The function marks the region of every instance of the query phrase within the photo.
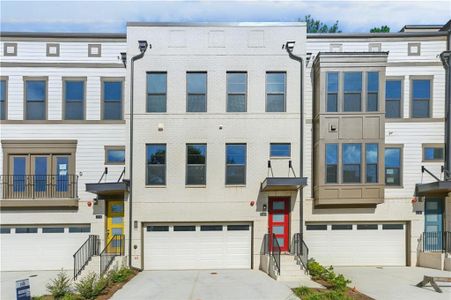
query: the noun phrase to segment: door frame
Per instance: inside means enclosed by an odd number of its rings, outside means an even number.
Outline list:
[[[268,232],[271,236],[272,232],[272,228],[274,225],[279,226],[284,226],[284,231],[283,235],[284,241],[284,245],[279,245],[282,252],[290,252],[290,223],[291,215],[290,217],[291,211],[291,196],[269,196],[268,199]],[[273,205],[274,201],[285,201],[284,210],[275,210],[277,214],[284,213],[284,222],[272,222],[272,216],[274,212]],[[276,234],[276,238],[280,234]]]
[[[103,247],[106,247],[111,238],[110,237],[110,229],[112,232],[112,218],[115,217],[110,215],[114,214],[111,209],[114,204],[121,204],[122,206],[122,212],[119,214],[122,214],[122,225],[121,223],[119,227],[121,227],[123,237],[125,234],[125,224],[124,220],[125,214],[125,203],[123,199],[113,199],[109,200],[105,200],[105,222],[104,243]]]

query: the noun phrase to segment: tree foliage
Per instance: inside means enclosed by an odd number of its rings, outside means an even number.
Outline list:
[[[311,15],[306,15],[303,21],[306,22],[307,28],[307,33],[338,33],[342,31],[340,30],[339,29],[339,24],[338,19],[333,25],[329,25],[318,20],[313,19]],[[298,20],[302,21],[301,19]]]
[[[383,25],[379,27],[375,27],[370,30],[371,33],[388,32],[390,32],[390,27],[386,25]]]

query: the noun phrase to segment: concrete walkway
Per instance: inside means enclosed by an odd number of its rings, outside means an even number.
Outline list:
[[[423,288],[419,288],[414,286],[422,280],[424,275],[435,276],[444,276],[451,277],[451,272],[437,270],[417,267],[334,267],[335,273],[340,273],[352,280],[351,287],[355,286],[358,290],[367,295],[376,299],[405,300],[438,300],[451,300],[451,284],[445,283],[438,283],[444,293],[436,293],[430,285]]]
[[[140,273],[113,296],[112,300],[127,300],[131,299],[136,300],[142,299],[153,300],[242,300],[299,300],[286,285],[274,280],[261,271],[253,270],[208,270],[196,271],[144,271]]]

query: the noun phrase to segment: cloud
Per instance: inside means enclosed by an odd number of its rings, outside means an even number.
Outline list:
[[[163,1],[1,1],[1,31],[48,31],[125,32],[125,25],[127,21],[157,21],[183,22],[196,21],[203,22],[252,21],[296,21],[308,14],[327,23],[332,23],[339,19],[341,29],[346,32],[368,32],[373,26],[388,25],[396,32],[405,24],[444,24],[451,16],[451,1],[445,1]]]

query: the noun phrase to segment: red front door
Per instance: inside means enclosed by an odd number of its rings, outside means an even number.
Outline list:
[[[289,221],[290,201],[290,197],[269,197],[269,231],[270,235],[275,234],[281,251],[289,251]]]

